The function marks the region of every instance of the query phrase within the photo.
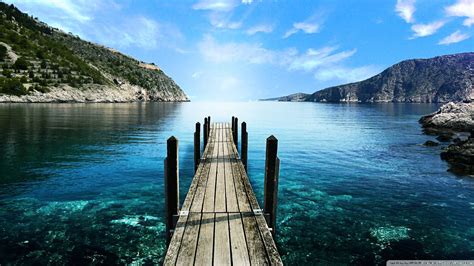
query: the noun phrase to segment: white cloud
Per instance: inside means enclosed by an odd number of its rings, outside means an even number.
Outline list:
[[[334,53],[337,47],[324,47],[320,49],[308,49],[306,53],[294,57],[289,67],[290,70],[299,70],[310,71],[322,66],[333,65],[342,61],[350,57],[355,54],[357,50],[355,49]]]
[[[235,0],[200,0],[200,1],[193,5],[193,9],[198,10],[209,10],[214,11],[227,12],[232,10],[239,5],[239,1]]]
[[[208,11],[208,17],[210,24],[216,28],[225,29],[237,29],[241,28],[242,24],[242,19],[237,21],[232,19],[233,11],[236,7],[242,4],[249,5],[254,1],[248,0],[241,0],[243,1],[235,0],[201,0],[193,5],[193,9],[197,10],[201,10]]]
[[[362,78],[366,78],[375,73],[377,69],[371,66],[366,66],[355,68],[351,68],[344,65],[345,61],[354,55],[357,51],[356,49],[341,51],[337,51],[339,47],[329,46],[317,49],[308,49],[305,53],[300,53],[297,49],[293,48],[282,50],[271,50],[264,47],[259,43],[235,43],[237,42],[221,43],[217,42],[212,36],[208,35],[198,44],[199,51],[204,58],[209,61],[220,64],[228,63],[259,64],[268,64],[283,67],[289,71],[301,71],[314,73],[314,77],[320,80],[337,80],[347,82],[359,80]]]
[[[233,21],[229,18],[231,17],[229,14],[221,12],[211,12],[209,15],[209,20],[212,26],[222,29],[237,29],[241,28],[243,22],[239,21]]]
[[[207,60],[218,63],[229,62],[243,62],[253,64],[274,63],[276,57],[275,53],[262,47],[262,44],[238,43],[231,42],[222,44],[217,42],[212,36],[206,35],[202,41],[198,45],[199,50],[201,53]]]
[[[311,34],[319,32],[321,28],[323,18],[321,13],[316,13],[304,21],[300,22],[293,23],[293,24],[292,28],[287,31],[283,36],[283,38],[287,38],[294,34],[299,32],[300,31],[301,31],[307,34]]]
[[[467,33],[462,33],[458,30],[447,36],[438,42],[439,45],[447,45],[460,42],[470,38],[470,35],[466,34]]]
[[[412,23],[414,22],[414,18],[413,16],[416,10],[415,5],[415,0],[397,0],[395,10],[401,18],[405,20],[408,23]]]
[[[55,9],[58,10],[71,19],[82,23],[93,19],[87,14],[90,8],[88,5],[80,5],[85,3],[83,1],[61,0],[11,0],[8,2],[15,4],[22,4],[27,6],[31,8],[45,7],[49,9],[50,11]]]
[[[413,24],[411,28],[414,33],[413,34],[411,38],[412,39],[420,37],[424,37],[429,36],[435,33],[442,27],[445,25],[446,21],[444,21],[438,20],[440,21],[435,21],[431,23],[425,24]]]
[[[273,27],[272,25],[260,24],[262,25],[257,25],[250,28],[246,30],[246,34],[251,35],[253,35],[257,33],[269,33],[273,32]]]
[[[472,25],[474,25],[474,0],[457,0],[455,4],[445,7],[445,11],[448,16],[461,17],[465,17],[467,18],[463,21],[463,25],[470,27]]]
[[[128,19],[124,23],[117,25],[114,24],[95,28],[90,30],[88,34],[92,34],[94,38],[105,44],[122,48],[133,47],[137,47],[147,49],[153,49],[161,47],[166,47],[171,48],[181,53],[185,50],[179,49],[179,44],[184,38],[184,37],[178,28],[172,25],[160,23],[152,19],[141,16]]]
[[[370,65],[369,66],[355,67],[356,68],[340,67],[338,66],[330,68],[322,68],[315,73],[315,78],[320,81],[337,80],[342,81],[346,83],[359,81],[364,80],[373,76],[380,72],[380,68]]]

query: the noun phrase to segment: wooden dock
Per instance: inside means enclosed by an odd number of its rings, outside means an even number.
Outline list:
[[[275,219],[276,201],[276,191],[265,197],[266,205],[269,198],[273,207],[269,214],[260,208],[246,172],[246,168],[240,158],[237,148],[237,118],[230,123],[215,123],[210,126],[210,117],[205,120],[203,128],[205,148],[201,157],[196,160],[196,172],[182,207],[178,211],[179,197],[169,191],[177,191],[179,171],[170,159],[177,165],[177,140],[173,137],[168,140],[168,156],[165,161],[166,175],[167,202],[170,240],[167,253],[163,265],[283,265],[273,238],[274,226],[268,226],[267,221],[271,224]],[[276,139],[272,136],[275,141],[275,165],[267,162],[266,167],[272,166],[274,178],[266,177],[266,182],[272,180],[277,182],[279,162],[276,156]],[[242,133],[243,147],[247,149],[247,139],[246,124],[242,123],[245,127]],[[199,123],[197,123],[195,137],[195,147],[199,148]],[[268,155],[268,139],[267,141],[267,157]],[[201,152],[195,152],[197,157]],[[175,148],[173,142],[176,142]]]

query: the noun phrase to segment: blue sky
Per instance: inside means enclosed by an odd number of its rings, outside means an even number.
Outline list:
[[[285,95],[296,92],[311,92],[331,86],[365,79],[402,60],[413,58],[427,58],[439,55],[474,51],[474,0],[339,0],[312,1],[204,0],[189,1],[119,0],[8,0],[23,11],[35,16],[51,25],[76,34],[85,39],[111,47],[145,62],[153,62],[159,66],[180,85],[193,100],[250,100]]]

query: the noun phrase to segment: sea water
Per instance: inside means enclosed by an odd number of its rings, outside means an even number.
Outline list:
[[[448,165],[440,159],[439,153],[446,144],[436,147],[424,147],[422,143],[435,138],[423,134],[418,121],[419,117],[435,110],[440,106],[429,104],[340,104],[257,102],[232,103],[192,102],[188,103],[74,104],[1,104],[0,112],[0,264],[37,262],[42,263],[160,263],[165,255],[163,162],[166,151],[166,139],[174,134],[179,140],[180,178],[181,203],[185,196],[193,176],[193,134],[195,123],[210,115],[213,122],[230,122],[233,115],[246,122],[249,134],[249,176],[258,200],[262,201],[266,137],[270,135],[278,137],[281,166],[279,186],[276,242],[284,264],[379,264],[389,259],[474,259],[474,178],[455,175],[447,171]]]

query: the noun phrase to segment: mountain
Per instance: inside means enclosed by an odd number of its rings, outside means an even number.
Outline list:
[[[363,81],[327,88],[316,92],[304,99],[305,101],[324,102],[403,102],[426,103],[432,102],[441,103],[452,101],[469,101],[474,98],[474,52],[440,56],[428,59],[418,59],[406,60],[396,64],[388,68],[379,74]]]
[[[78,37],[49,26],[22,12],[12,5],[0,2],[0,79],[0,102],[121,102],[144,101],[188,101],[188,98],[181,88],[156,65],[142,62],[107,47],[82,40]]]
[[[311,94],[301,93],[295,93],[287,96],[272,98],[264,99],[260,99],[260,101],[283,101],[296,102],[305,101],[310,95]]]

